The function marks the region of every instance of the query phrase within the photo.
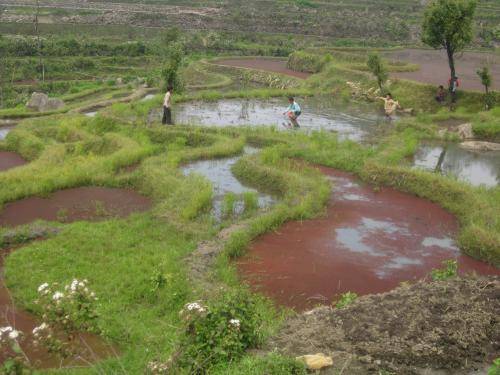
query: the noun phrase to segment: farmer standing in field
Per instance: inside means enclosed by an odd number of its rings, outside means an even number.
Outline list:
[[[171,107],[171,99],[173,90],[173,86],[168,86],[167,91],[164,98],[163,109],[163,113],[162,124],[172,125],[173,124],[172,120]]]
[[[288,99],[289,103],[289,107],[287,109],[283,114],[286,115],[290,123],[288,124],[285,123],[284,125],[289,128],[292,128],[292,124],[294,129],[295,128],[299,128],[300,126],[297,120],[298,118],[301,114],[301,109],[300,107],[293,97],[289,97]]]
[[[390,120],[394,119],[392,117],[395,113],[397,108],[400,108],[399,102],[394,100],[393,99],[391,94],[387,93],[386,97],[378,97],[378,99],[380,99],[384,101],[384,108],[386,117]]]
[[[455,103],[456,101],[457,90],[460,84],[457,76],[452,77],[454,78],[450,78],[449,83],[449,90],[451,95],[451,99],[452,103]]]

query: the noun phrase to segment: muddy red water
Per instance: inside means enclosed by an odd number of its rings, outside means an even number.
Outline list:
[[[3,266],[5,258],[12,249],[7,250],[3,249],[0,255],[0,327],[10,326],[17,330],[23,332],[23,338],[20,343],[23,351],[29,360],[31,366],[39,368],[79,367],[91,364],[103,359],[118,355],[118,352],[109,344],[99,337],[95,335],[87,333],[75,333],[74,338],[70,341],[65,341],[71,351],[74,355],[67,358],[62,361],[57,355],[49,353],[45,348],[33,345],[33,341],[32,330],[41,323],[37,317],[25,311],[17,309],[13,303],[9,292],[5,285],[3,277]],[[0,353],[0,363],[4,363],[8,353],[2,350]]]
[[[4,151],[0,151],[0,172],[26,164],[26,160],[25,160],[18,154],[14,152]]]
[[[132,190],[101,187],[81,187],[57,191],[47,198],[29,197],[21,200],[6,204],[4,208],[0,213],[0,226],[15,226],[30,223],[38,219],[53,221],[71,222],[81,220],[97,220],[112,217],[125,217],[134,212],[140,212],[149,210],[152,204],[149,199]]]
[[[275,232],[261,236],[250,247],[247,253],[237,264],[241,276],[255,290],[264,293],[280,304],[300,310],[335,301],[342,292],[353,291],[359,294],[368,294],[389,291],[403,281],[420,279],[429,273],[431,269],[440,267],[443,260],[458,259],[460,272],[476,272],[482,274],[500,274],[500,270],[461,254],[454,241],[458,230],[458,223],[453,216],[431,202],[387,188],[377,191],[359,182],[351,175],[327,168],[319,168],[335,183],[326,217],[300,222],[289,222]]]
[[[229,59],[217,60],[215,64],[236,67],[253,69],[266,71],[283,74],[291,76],[298,78],[304,79],[310,76],[310,73],[293,71],[293,70],[287,68],[287,61],[285,60],[274,59],[254,58],[249,58],[245,59]]]

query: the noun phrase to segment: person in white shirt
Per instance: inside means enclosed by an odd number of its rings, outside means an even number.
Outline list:
[[[173,86],[168,86],[167,91],[164,98],[163,109],[163,113],[162,124],[173,125],[172,119],[171,108],[171,99],[173,90]]]

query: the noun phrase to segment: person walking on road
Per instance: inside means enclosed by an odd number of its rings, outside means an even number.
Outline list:
[[[173,125],[172,119],[171,106],[171,100],[172,96],[173,88],[172,86],[168,86],[167,91],[164,98],[163,107],[163,113],[162,124],[171,125]]]

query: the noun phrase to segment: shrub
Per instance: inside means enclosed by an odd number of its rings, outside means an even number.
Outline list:
[[[358,298],[358,295],[356,293],[352,292],[345,292],[347,293],[343,293],[340,298],[337,302],[335,306],[337,308],[341,308],[345,307],[349,305],[353,302]]]
[[[262,341],[261,323],[263,318],[258,307],[259,302],[258,298],[245,289],[230,291],[224,291],[207,306],[204,306],[198,302],[187,304],[181,313],[184,320],[184,333],[181,341],[176,365],[188,369],[190,373],[196,373],[209,368],[219,363],[233,361],[241,356],[247,349],[258,346]]]
[[[321,71],[325,64],[331,61],[332,57],[328,54],[324,56],[308,53],[301,51],[297,51],[289,55],[287,66],[290,69],[297,71],[315,73]]]
[[[431,271],[431,276],[434,281],[442,280],[446,280],[453,277],[457,276],[458,266],[457,261],[455,260],[447,260],[443,262],[442,261],[443,268],[439,269],[435,269]]]

